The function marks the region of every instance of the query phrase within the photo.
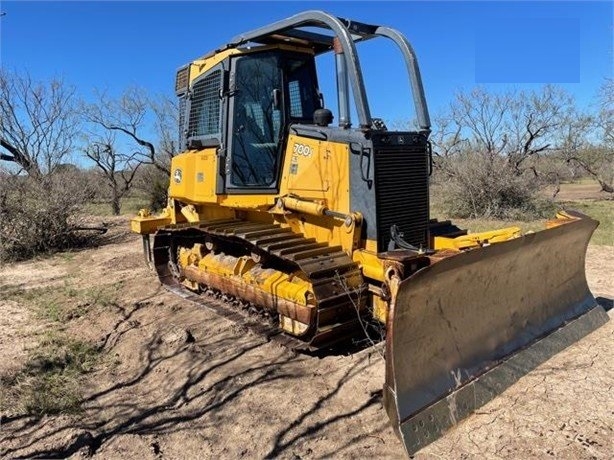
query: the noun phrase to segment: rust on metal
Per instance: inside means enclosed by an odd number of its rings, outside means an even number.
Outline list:
[[[385,397],[386,409],[409,453],[437,437],[417,435],[420,426],[412,423],[425,409],[461,389],[521,350],[573,320],[596,309],[596,302],[588,288],[584,271],[586,246],[598,222],[586,217],[558,227],[531,234],[505,242],[452,255],[424,268],[399,284],[388,315],[386,345],[387,355]],[[469,412],[460,410],[453,415],[454,423]]]
[[[358,265],[340,247],[321,244],[274,224],[258,223],[236,219],[227,219],[191,225],[177,224],[160,229],[154,239],[154,260],[160,281],[173,292],[181,292],[192,300],[196,300],[193,294],[180,282],[182,277],[246,301],[259,308],[267,309],[309,326],[301,335],[300,340],[287,340],[295,348],[306,348],[312,351],[364,335],[359,318],[366,310],[367,288]],[[188,266],[177,277],[176,268],[176,254],[179,247],[191,247],[196,243],[206,243],[212,247],[231,248],[240,252],[237,256],[257,254],[268,264],[276,264],[277,270],[286,267],[288,273],[300,270],[311,285],[314,297],[307,306],[274,296],[256,287],[222,276],[200,270],[196,267]],[[216,308],[227,317],[227,308]],[[231,314],[233,320],[237,321],[237,315]]]
[[[312,305],[301,305],[291,301],[277,297],[255,286],[245,283],[239,278],[227,277],[203,271],[194,266],[188,266],[183,269],[184,276],[190,280],[215,288],[223,292],[267,309],[271,310],[308,325],[315,319],[316,308]]]
[[[340,41],[338,37],[334,37],[333,40],[333,48],[334,54],[341,55],[339,54],[344,54],[343,48]]]

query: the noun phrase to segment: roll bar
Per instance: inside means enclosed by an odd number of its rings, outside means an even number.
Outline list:
[[[416,55],[408,41],[401,33],[388,27],[371,25],[336,17],[322,11],[313,10],[300,13],[288,18],[234,37],[223,49],[233,48],[249,42],[265,44],[278,43],[310,45],[317,55],[333,50],[333,36],[300,29],[302,27],[313,27],[331,30],[338,39],[345,59],[348,77],[352,91],[361,129],[370,129],[372,121],[359,59],[354,43],[380,36],[391,39],[401,50],[407,67],[417,119],[421,131],[430,133],[430,121]]]

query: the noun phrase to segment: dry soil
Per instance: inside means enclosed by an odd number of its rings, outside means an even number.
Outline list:
[[[83,410],[75,415],[28,417],[16,410],[7,410],[0,421],[0,457],[15,457],[176,458],[220,459],[225,458],[403,458],[402,448],[389,426],[380,398],[385,365],[378,349],[368,349],[357,354],[316,358],[295,354],[197,306],[165,292],[143,262],[139,238],[126,233],[126,219],[114,219],[109,241],[97,248],[36,261],[9,265],[0,268],[0,375],[17,371],[45,329],[54,326],[38,317],[30,306],[1,294],[24,288],[66,289],[67,283],[80,289],[107,287],[112,291],[111,302],[92,302],[87,313],[64,324],[64,332],[102,346],[103,357],[96,369],[85,377]],[[614,320],[545,363],[436,442],[417,453],[416,458],[611,458],[614,454],[613,338]],[[589,246],[587,266],[589,284],[595,294],[611,300],[614,296],[614,247]]]

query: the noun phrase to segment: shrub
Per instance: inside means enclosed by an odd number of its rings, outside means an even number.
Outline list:
[[[78,213],[79,207],[92,197],[92,192],[85,177],[77,171],[64,171],[35,179],[24,176],[0,176],[0,260],[15,260],[29,258],[39,254],[52,252],[82,246],[92,237],[91,233],[79,231],[78,227],[84,225]]]
[[[149,202],[150,209],[154,211],[158,211],[166,207],[168,194],[169,180],[168,174],[152,165],[144,165],[139,172],[139,175],[135,187],[145,193]]]
[[[438,181],[443,184],[442,206],[450,217],[471,218],[481,217],[509,219],[528,219],[545,216],[551,214],[553,205],[550,201],[539,197],[538,193],[544,184],[541,179],[528,170],[518,173],[503,156],[487,155],[476,152],[465,152],[447,160],[440,172],[445,178]]]

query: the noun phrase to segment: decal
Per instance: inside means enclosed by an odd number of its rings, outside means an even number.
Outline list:
[[[293,154],[300,155],[307,157],[311,157],[313,153],[313,149],[309,145],[303,144],[295,143],[293,147]]]
[[[182,180],[182,170],[179,168],[178,168],[174,170],[173,174],[173,178],[175,182],[175,183],[179,184]]]

